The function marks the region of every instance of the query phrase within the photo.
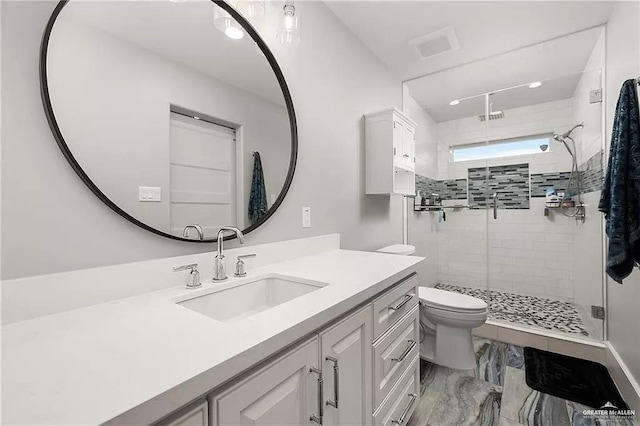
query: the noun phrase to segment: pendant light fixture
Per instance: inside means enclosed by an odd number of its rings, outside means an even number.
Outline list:
[[[244,38],[244,32],[242,28],[238,22],[227,12],[223,9],[216,5],[214,5],[214,26],[219,30],[225,33],[226,36],[232,39],[238,40]]]
[[[265,0],[241,0],[237,2],[236,8],[245,18],[249,19],[260,18],[264,16],[266,9],[265,4]]]
[[[298,17],[296,14],[296,9],[292,0],[286,0],[283,9],[283,15],[280,21],[278,31],[276,35],[281,44],[287,45],[285,44],[295,45],[300,42],[300,33]]]

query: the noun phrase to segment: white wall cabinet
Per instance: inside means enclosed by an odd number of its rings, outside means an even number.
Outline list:
[[[366,194],[411,195],[415,195],[415,141],[416,123],[404,115],[396,108],[365,115],[365,144],[366,166]]]
[[[320,333],[322,367],[324,382],[324,399],[325,407],[323,424],[328,426],[349,425],[367,425],[371,424],[373,386],[372,385],[372,309],[370,305]]]

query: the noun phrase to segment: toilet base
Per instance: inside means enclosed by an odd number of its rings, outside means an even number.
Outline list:
[[[475,370],[477,366],[473,344],[471,327],[460,327],[459,323],[454,322],[455,326],[440,323],[436,325],[429,317],[429,309],[420,301],[420,357],[423,359],[433,363],[454,369],[467,370]]]
[[[435,352],[434,363],[447,367],[455,369],[470,370],[475,370],[477,365],[472,338],[471,329],[466,329],[439,324],[438,323],[436,333]]]

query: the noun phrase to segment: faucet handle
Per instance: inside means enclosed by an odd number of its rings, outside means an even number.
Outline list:
[[[243,277],[247,275],[246,271],[244,269],[244,263],[243,259],[256,257],[256,256],[255,252],[254,254],[250,254],[242,255],[237,256],[236,271],[233,276],[239,277]]]
[[[198,288],[202,286],[200,279],[200,273],[197,268],[199,264],[195,263],[193,264],[189,264],[176,267],[172,268],[174,272],[182,271],[186,270],[190,270],[190,274],[187,280],[186,287],[189,289],[193,289]]]

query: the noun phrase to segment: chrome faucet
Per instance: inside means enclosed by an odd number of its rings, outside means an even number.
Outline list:
[[[200,240],[204,240],[204,234],[202,229],[200,225],[196,224],[191,224],[193,225],[188,225],[184,227],[183,233],[183,237],[185,238],[189,238],[189,229],[195,229],[198,235],[198,239]]]
[[[184,265],[175,267],[173,269],[174,272],[189,270],[190,272],[189,276],[186,283],[186,288],[191,289],[200,288],[202,285],[200,279],[200,274],[198,270],[198,263]]]
[[[234,232],[240,243],[243,244],[244,242],[244,236],[238,228],[224,226],[226,227],[221,227],[217,235],[217,254],[215,258],[214,274],[213,281],[223,281],[227,279],[226,270],[224,260],[223,248],[224,232],[227,231]]]

